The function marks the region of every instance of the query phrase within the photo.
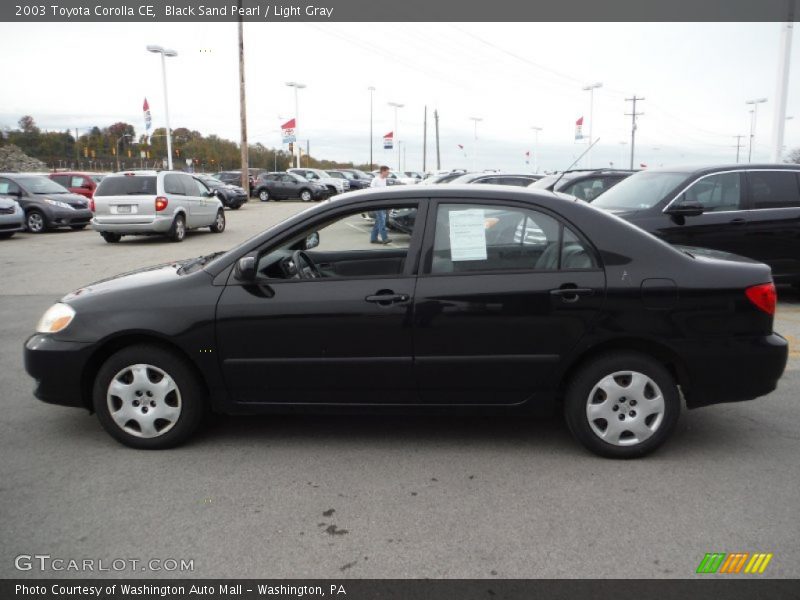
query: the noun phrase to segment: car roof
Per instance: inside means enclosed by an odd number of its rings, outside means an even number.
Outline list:
[[[161,172],[165,171],[147,170],[132,170],[130,171],[121,171],[114,173],[108,175],[108,177],[137,176],[157,176]],[[171,171],[175,173],[181,173],[178,171]]]
[[[645,172],[665,172],[676,173],[699,174],[712,173],[718,171],[747,170],[771,169],[790,170],[800,170],[800,164],[782,163],[737,163],[733,164],[701,165],[682,165],[670,167],[647,168]]]

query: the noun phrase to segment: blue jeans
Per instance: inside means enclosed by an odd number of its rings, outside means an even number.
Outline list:
[[[374,212],[374,225],[372,229],[370,241],[374,242],[378,241],[379,236],[385,242],[388,238],[386,227],[387,210],[378,210]]]

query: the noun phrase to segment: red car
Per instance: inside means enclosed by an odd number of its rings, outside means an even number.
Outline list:
[[[91,200],[93,198],[94,192],[98,184],[105,176],[104,174],[85,172],[54,172],[48,174],[49,178],[66,188],[71,192],[82,195]]]

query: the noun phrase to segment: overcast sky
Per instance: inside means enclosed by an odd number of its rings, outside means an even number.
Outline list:
[[[657,165],[735,161],[735,135],[744,135],[742,156],[746,161],[750,116],[745,100],[767,96],[768,102],[759,106],[753,160],[767,160],[772,127],[781,23],[731,24],[586,24],[282,23],[245,23],[247,106],[250,141],[273,147],[280,145],[279,124],[294,114],[294,95],[284,82],[297,80],[308,86],[300,92],[299,138],[309,139],[313,156],[343,161],[368,162],[370,86],[374,86],[374,162],[395,164],[396,159],[382,148],[381,135],[395,128],[389,101],[400,102],[398,133],[406,148],[406,170],[422,168],[423,106],[428,105],[428,168],[435,166],[432,110],[439,110],[442,168],[473,166],[473,116],[480,117],[477,167],[529,171],[524,152],[534,152],[534,126],[540,126],[538,158],[540,169],[566,168],[586,147],[573,141],[575,119],[585,116],[584,134],[589,131],[589,94],[580,88],[595,81],[604,83],[595,93],[593,135],[601,139],[591,154],[592,166],[627,165],[630,146],[630,104],[624,100],[634,94],[647,99],[639,105],[636,162]],[[142,100],[149,98],[155,128],[165,125],[159,57],[144,50],[148,43],[175,48],[180,55],[167,61],[171,124],[238,140],[239,107],[236,23],[185,24],[0,24],[0,38],[4,83],[0,89],[0,128],[15,128],[20,115],[31,114],[42,129],[82,129],[127,120],[143,133]],[[797,117],[787,123],[785,143],[788,149],[800,147],[800,40],[794,39],[787,114]]]

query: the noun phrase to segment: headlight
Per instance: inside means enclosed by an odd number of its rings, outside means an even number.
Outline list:
[[[60,207],[61,208],[71,209],[74,208],[67,203],[59,201],[48,199],[47,198],[43,200],[49,204]]]
[[[36,327],[37,333],[56,333],[65,329],[71,322],[76,314],[74,309],[69,305],[62,303],[56,303],[47,310],[39,321]]]

